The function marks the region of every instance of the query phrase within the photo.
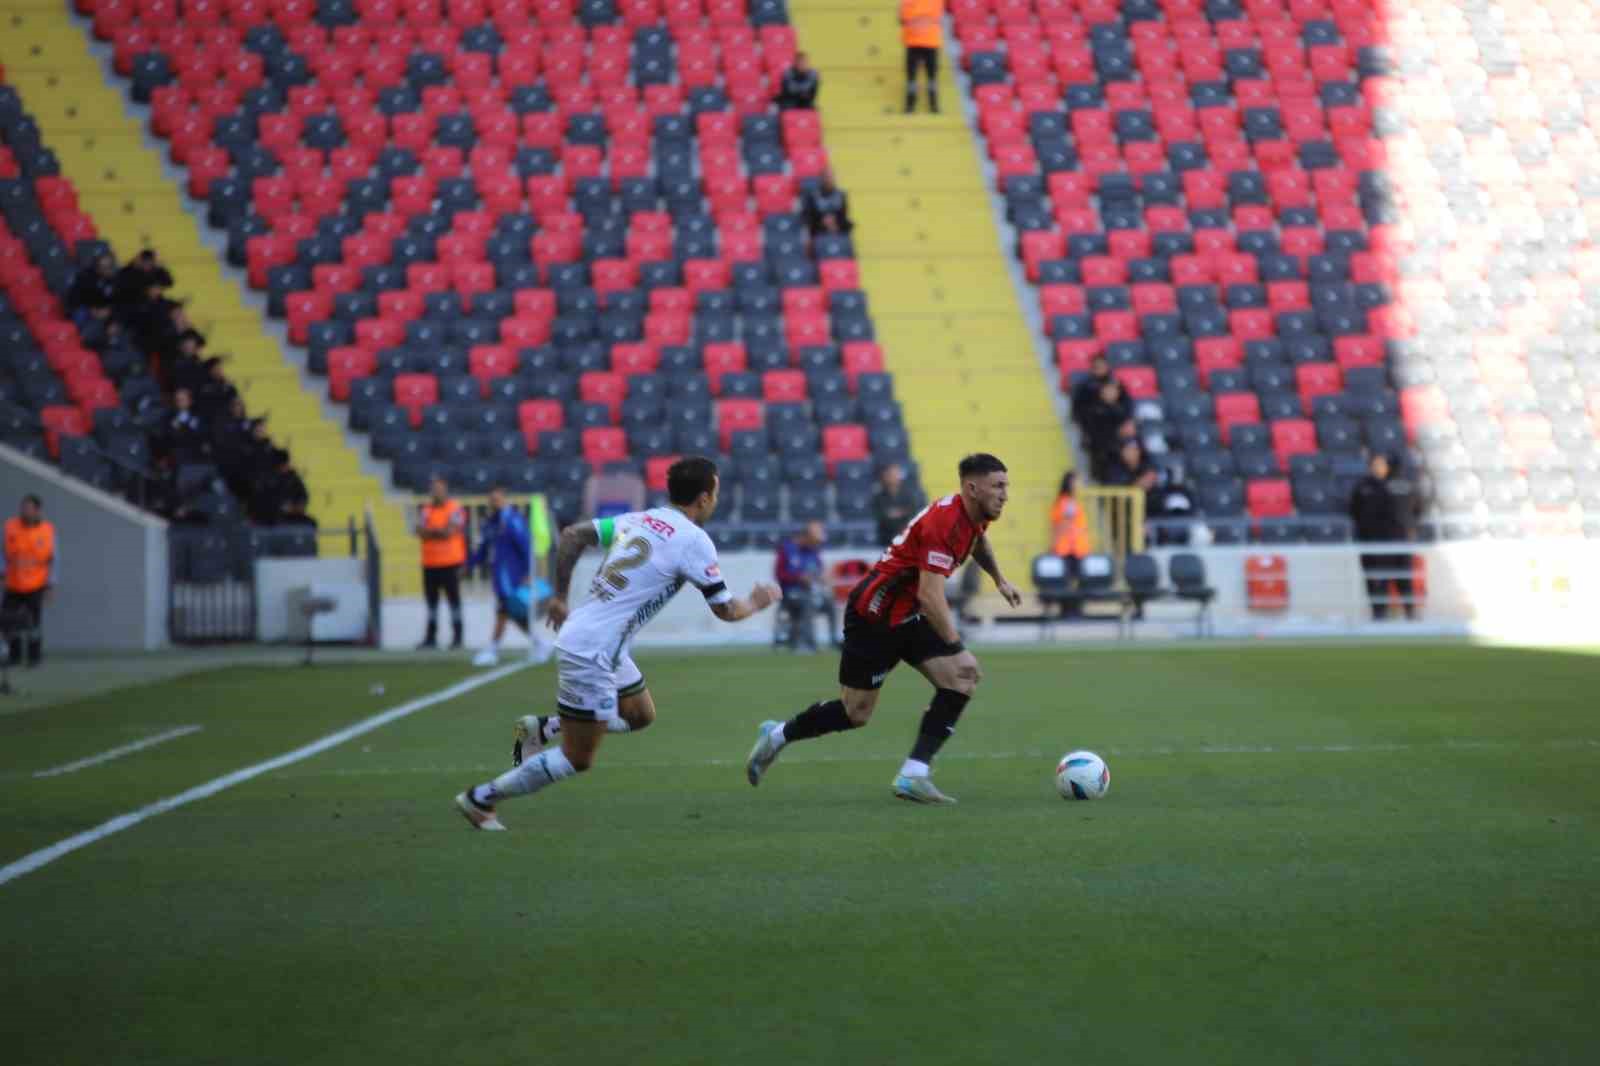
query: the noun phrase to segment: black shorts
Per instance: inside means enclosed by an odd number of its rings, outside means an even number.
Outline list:
[[[844,687],[863,690],[878,690],[888,675],[899,662],[914,666],[931,659],[960,653],[965,648],[961,642],[950,643],[941,638],[925,618],[918,616],[897,626],[877,625],[863,618],[852,608],[847,608],[844,623],[844,636],[839,669],[839,682]]]

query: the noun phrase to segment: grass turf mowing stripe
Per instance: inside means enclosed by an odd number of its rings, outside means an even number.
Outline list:
[[[48,778],[72,773],[111,761],[186,735],[201,731],[203,726],[191,724],[179,727],[78,760],[36,772],[32,776],[36,778]]]
[[[0,886],[36,870],[70,853],[166,812],[211,796],[259,776],[306,759],[425,709],[461,696],[530,666],[529,662],[518,662],[498,668],[381,712],[291,751],[222,776],[173,796],[162,799],[34,852],[0,868]]]

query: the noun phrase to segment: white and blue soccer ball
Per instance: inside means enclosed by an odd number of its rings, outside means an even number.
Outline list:
[[[1064,756],[1057,765],[1055,779],[1056,787],[1062,798],[1069,800],[1091,800],[1103,797],[1110,788],[1110,772],[1104,760],[1093,752],[1085,751],[1073,751]]]

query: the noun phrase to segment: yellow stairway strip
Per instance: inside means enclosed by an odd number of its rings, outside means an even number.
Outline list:
[[[177,298],[186,301],[197,327],[208,336],[208,350],[229,355],[227,370],[253,414],[267,414],[274,439],[291,450],[311,492],[311,513],[326,527],[340,527],[372,506],[384,554],[386,595],[416,595],[419,590],[419,546],[408,531],[402,505],[386,497],[383,484],[362,471],[358,456],[349,449],[339,426],[325,416],[318,398],[307,390],[275,340],[266,331],[260,313],[245,300],[215,254],[201,239],[200,221],[185,208],[179,187],[165,177],[158,154],[146,146],[136,120],[125,112],[120,88],[108,84],[101,64],[88,49],[88,36],[60,0],[13,0],[7,6],[0,41],[0,62],[78,193],[80,204],[123,261],[145,245],[158,248],[176,277]]]
[[[823,74],[819,103],[826,148],[838,182],[849,193],[862,280],[925,485],[932,495],[953,490],[957,461],[971,451],[992,451],[1009,464],[1013,498],[992,536],[1002,567],[1014,582],[1027,586],[1029,559],[1048,544],[1048,510],[1061,474],[1071,465],[1071,454],[1014,287],[991,211],[991,200],[947,59],[940,67],[940,114],[903,115],[903,64],[895,4],[881,0],[808,0],[790,5],[800,47]]]

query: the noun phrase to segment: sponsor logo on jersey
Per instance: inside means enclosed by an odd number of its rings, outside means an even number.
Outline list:
[[[720,566],[714,562],[712,565],[706,567],[704,571],[706,578],[713,582],[721,580]]]
[[[643,525],[659,535],[668,538],[674,534],[675,528],[669,523],[650,514],[645,514],[641,520]]]
[[[930,566],[948,569],[953,568],[955,560],[952,556],[946,553],[937,551],[929,551],[927,557],[927,561]]]

